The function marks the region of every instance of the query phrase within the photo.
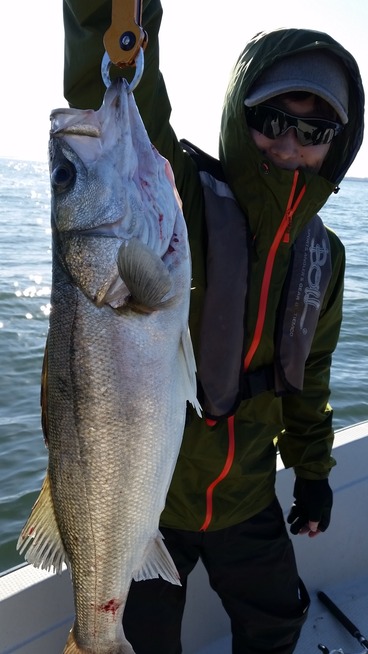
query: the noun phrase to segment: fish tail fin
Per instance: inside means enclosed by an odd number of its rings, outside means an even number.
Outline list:
[[[200,417],[202,416],[202,410],[197,398],[196,367],[195,359],[189,329],[188,329],[182,333],[181,342],[181,349],[183,357],[183,369],[185,389],[184,390],[187,401],[191,403]]]
[[[24,554],[26,560],[34,566],[47,570],[53,569],[56,573],[61,574],[63,563],[67,563],[67,556],[62,541],[56,519],[54,509],[51,493],[49,474],[47,473],[39,496],[34,505],[30,515],[19,537],[16,548],[20,554]]]
[[[75,639],[73,629],[69,632],[69,635],[67,641],[67,642],[63,651],[63,654],[83,654],[84,650],[79,647]]]
[[[142,567],[134,573],[133,578],[136,581],[140,581],[148,579],[154,579],[159,577],[175,585],[181,585],[180,581],[180,577],[174,562],[164,543],[162,534],[158,532],[156,537],[152,540],[151,540],[144,556],[144,559]]]
[[[76,641],[73,628],[72,628],[70,632],[65,646],[62,654],[88,654],[91,652],[91,648],[89,646],[88,650],[82,647],[80,647]],[[110,647],[109,651],[112,654],[135,654],[134,650],[128,641],[124,638],[124,642],[116,645],[113,650]]]

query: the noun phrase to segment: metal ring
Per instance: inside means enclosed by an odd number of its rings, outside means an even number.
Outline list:
[[[134,76],[131,82],[128,86],[128,91],[131,92],[134,90],[139,83],[143,74],[144,68],[144,54],[142,46],[139,50],[135,63],[136,68]],[[110,72],[110,68],[112,63],[106,50],[102,58],[101,69],[101,73],[103,81],[107,89],[111,85]]]

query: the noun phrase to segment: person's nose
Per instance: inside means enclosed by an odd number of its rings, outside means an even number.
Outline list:
[[[291,127],[283,134],[277,137],[273,142],[271,148],[273,154],[283,161],[291,160],[298,156],[299,152],[300,145],[297,137],[297,133],[295,128]]]

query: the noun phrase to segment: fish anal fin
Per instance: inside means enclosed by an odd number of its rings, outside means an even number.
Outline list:
[[[192,343],[189,328],[182,332],[181,338],[182,370],[184,378],[184,391],[186,400],[191,403],[200,418],[202,415],[202,410],[197,398],[196,366]]]
[[[136,581],[140,581],[150,579],[154,579],[159,577],[175,585],[181,585],[179,574],[176,568],[175,564],[164,543],[163,537],[160,532],[158,532],[156,538],[150,541],[145,554],[143,564],[140,569],[134,573],[133,578]]]
[[[34,566],[47,570],[53,569],[54,572],[61,574],[63,563],[67,563],[67,557],[60,534],[55,515],[50,486],[49,474],[47,473],[39,495],[33,507],[30,515],[19,537],[17,544],[17,549],[20,554],[24,554],[26,560]]]

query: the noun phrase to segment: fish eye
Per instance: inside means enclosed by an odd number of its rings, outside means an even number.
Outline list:
[[[65,190],[70,187],[70,185],[74,183],[76,175],[76,170],[74,165],[70,162],[63,162],[55,167],[52,173],[51,178],[51,184],[54,190],[59,193]]]

